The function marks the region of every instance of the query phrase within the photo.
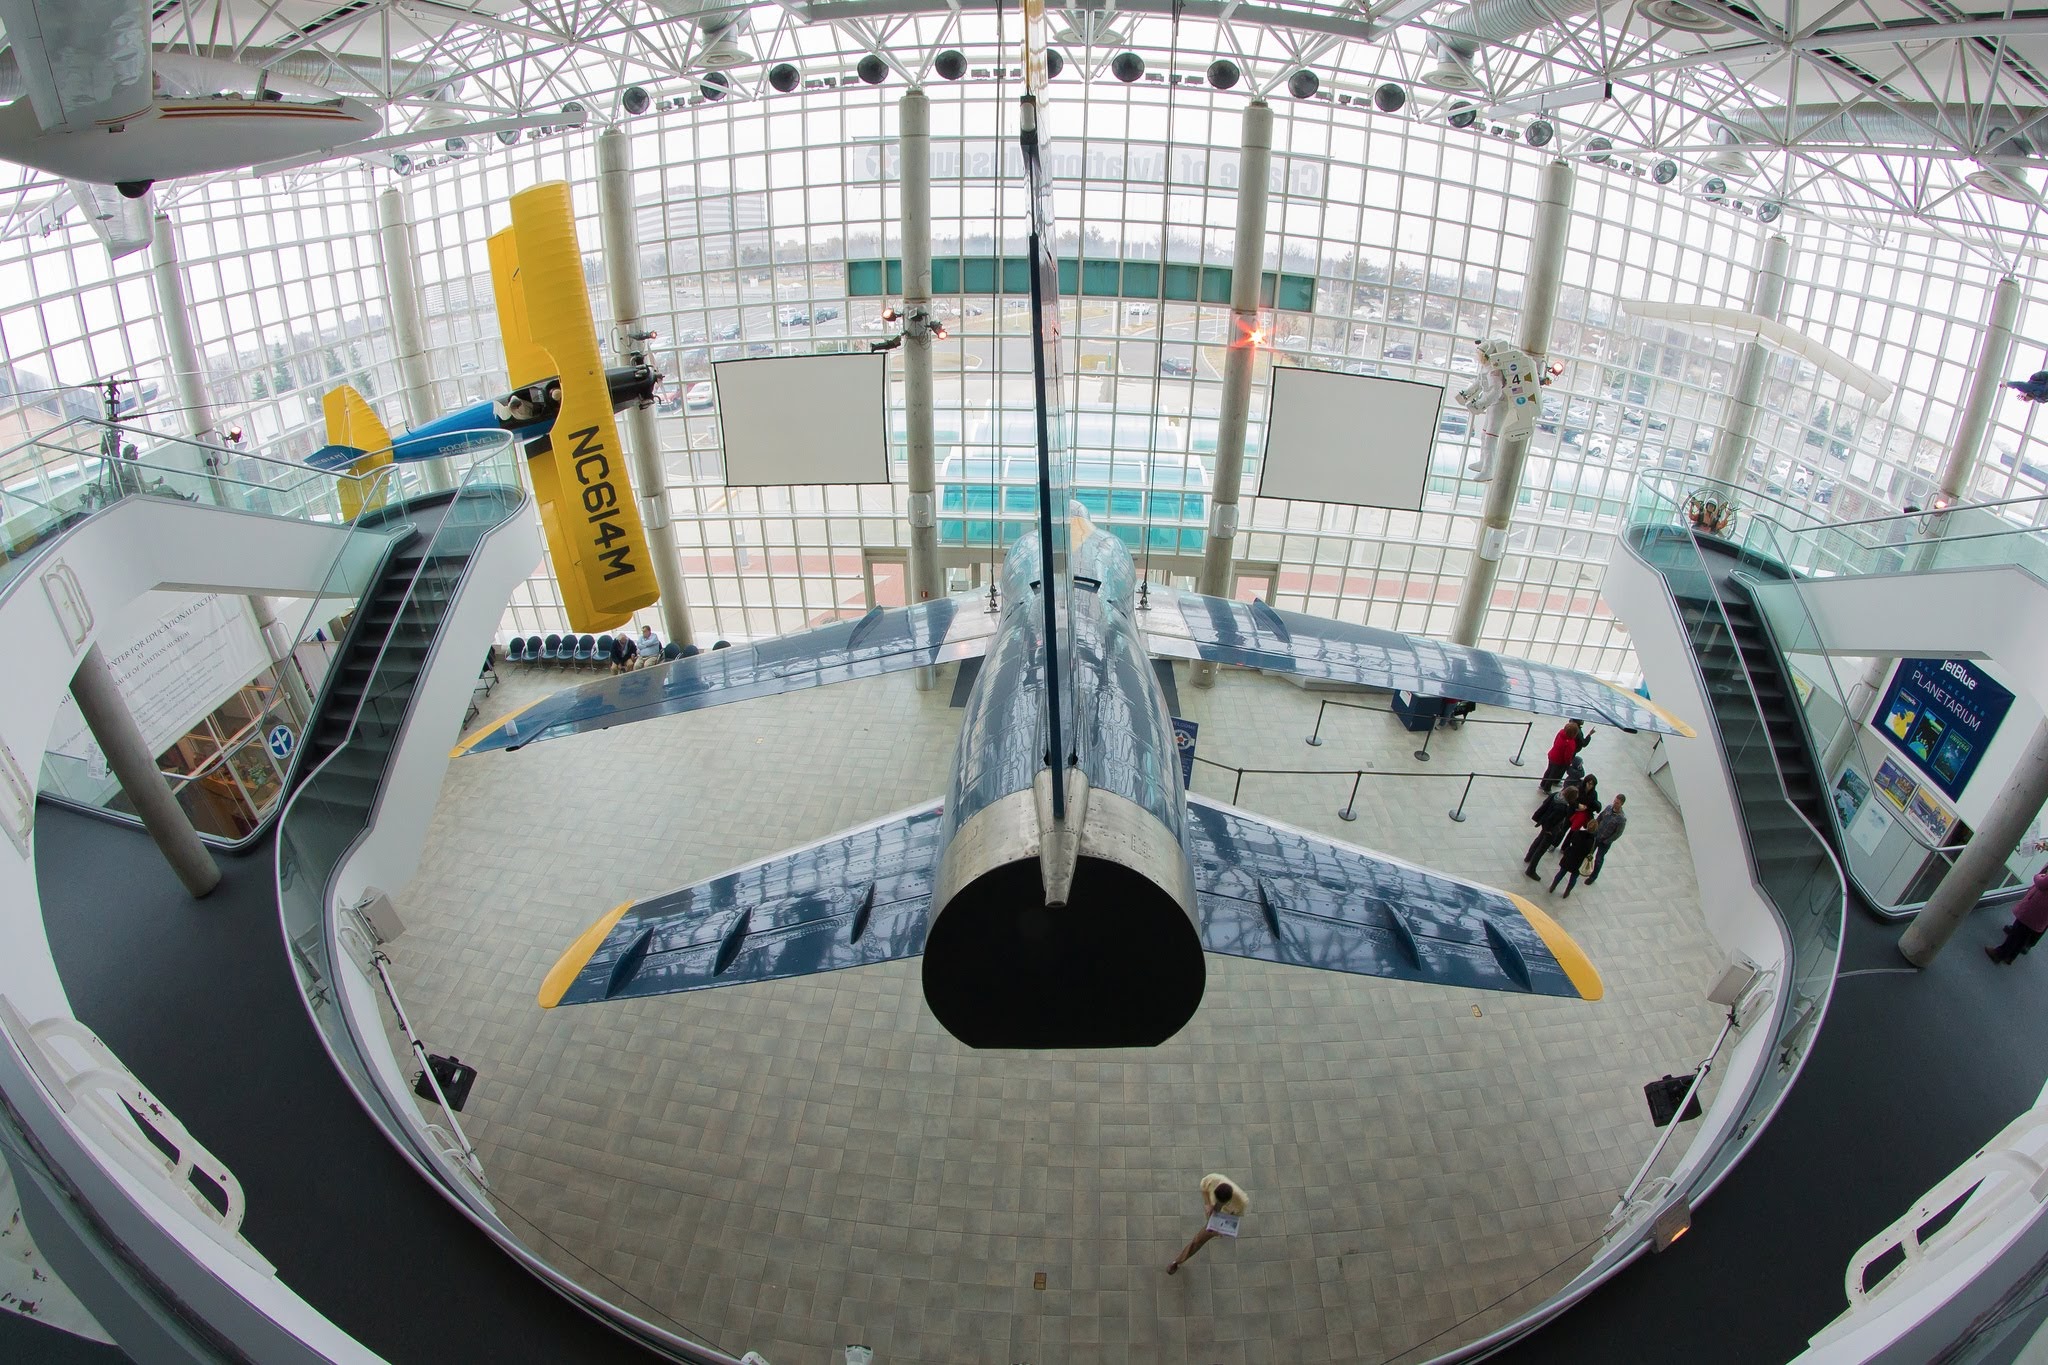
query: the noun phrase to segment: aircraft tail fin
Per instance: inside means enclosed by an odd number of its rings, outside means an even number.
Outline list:
[[[1066,770],[1076,735],[1070,636],[1061,626],[1060,610],[1069,593],[1069,474],[1060,357],[1060,307],[1050,175],[1041,158],[1040,106],[1035,96],[1021,98],[1020,138],[1030,201],[1029,279],[1031,292],[1039,486],[1038,530],[1041,556],[1040,577],[1044,623],[1048,766],[1057,774]],[[1057,779],[1050,783],[1050,814],[1056,823],[1067,818],[1065,782]]]
[[[346,466],[354,477],[342,478],[338,490],[344,519],[351,520],[383,503],[383,491],[368,492],[375,470],[392,462],[390,434],[365,399],[353,386],[343,384],[323,395],[323,409],[328,445],[314,455],[312,462],[322,467],[338,470]]]

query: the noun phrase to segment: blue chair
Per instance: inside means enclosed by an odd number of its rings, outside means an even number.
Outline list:
[[[609,666],[615,662],[618,643],[613,636],[606,634],[595,637],[594,662],[600,666]]]
[[[508,662],[525,662],[525,642],[524,637],[515,637],[509,642],[508,651]]]
[[[720,639],[715,641],[712,647],[713,651],[727,649],[731,647],[730,642]]]
[[[662,656],[663,662],[672,662],[681,657],[683,652],[680,646],[672,641],[663,646]]]
[[[550,661],[559,660],[562,637],[551,633],[546,638],[544,646],[543,659]]]
[[[587,634],[580,637],[577,643],[574,654],[574,660],[578,665],[588,664],[592,658],[595,645],[594,638]]]
[[[538,634],[528,637],[526,644],[526,657],[529,662],[537,662],[541,661],[543,643],[541,638]]]
[[[685,658],[697,657],[702,651],[693,643],[682,647],[680,653],[680,657]]]

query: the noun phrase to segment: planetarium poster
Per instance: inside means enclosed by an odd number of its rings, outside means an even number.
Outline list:
[[[1967,660],[1902,658],[1872,720],[1882,735],[1951,800],[1958,799],[2012,704],[2014,695]]]

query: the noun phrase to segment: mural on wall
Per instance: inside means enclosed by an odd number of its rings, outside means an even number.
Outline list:
[[[1901,658],[1873,718],[1874,727],[1950,801],[1959,798],[2013,703],[2013,694],[1967,660]],[[1902,810],[1912,794],[1910,784],[1893,798]]]

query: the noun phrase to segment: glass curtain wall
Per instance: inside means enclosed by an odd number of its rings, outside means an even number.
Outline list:
[[[807,83],[787,96],[687,83],[630,124],[647,307],[669,377],[657,424],[697,632],[735,640],[798,628],[862,605],[870,573],[904,554],[903,484],[727,491],[711,367],[718,359],[862,349],[881,336],[899,254],[894,140],[901,74],[874,88],[851,78],[856,48],[833,29],[793,28]],[[1438,635],[1447,630],[1478,534],[1480,424],[1446,397],[1420,512],[1257,499],[1271,365],[1302,365],[1461,386],[1472,376],[1472,342],[1515,333],[1542,166],[1560,149],[1526,147],[1511,124],[1452,129],[1422,87],[1400,115],[1377,114],[1363,95],[1376,71],[1344,72],[1312,101],[1274,93],[1276,153],[1265,269],[1282,276],[1256,373],[1241,552],[1248,591],[1315,612]],[[1239,116],[1247,91],[1212,91],[1199,74],[1224,41],[1215,27],[1189,18],[1134,85],[1071,67],[1053,88],[1060,255],[1075,262],[1067,294],[1075,443],[1099,510],[1160,577],[1185,577],[1200,547],[1229,315],[1212,289],[1172,287],[1175,267],[1227,268],[1232,254]],[[269,456],[308,452],[320,442],[319,393],[353,382],[396,430],[404,423],[379,266],[375,194],[399,184],[416,226],[433,364],[443,409],[491,395],[506,383],[484,247],[512,192],[546,178],[570,180],[601,333],[610,312],[598,246],[592,127],[414,161],[409,176],[357,163],[274,179],[218,179],[159,191],[179,233],[219,424]],[[1743,306],[1763,229],[1740,201],[1652,183],[1648,161],[1567,148],[1579,173],[1553,353],[1566,367],[1546,399],[1484,643],[1629,680],[1636,670],[1628,642],[1597,596],[1629,481],[1640,468],[1701,469],[1724,414],[1741,348],[1707,331],[1644,326],[1625,312],[1632,298]],[[1866,515],[1918,497],[1946,443],[1996,269],[1982,252],[1928,232],[1854,233],[1790,214],[1771,228],[1794,238],[1786,320],[1899,383],[1898,396],[1879,406],[1791,361],[1774,361],[1750,475],[1759,488],[1837,516]],[[995,18],[906,19],[899,43],[967,50],[968,79],[933,82],[933,237],[951,338],[936,347],[941,529],[957,588],[1021,518],[1029,390],[1025,303],[1000,261],[1022,253],[1022,187],[1003,173],[1015,135],[1015,69],[995,66]],[[98,396],[50,387],[125,376],[132,420],[180,427],[143,252],[114,260],[79,223],[26,211],[55,188],[31,183],[0,237],[0,337],[8,347],[3,421],[28,430]],[[2032,446],[2032,406],[2000,403],[1977,496],[2037,492],[2048,467]],[[503,625],[525,635],[563,629],[559,592],[545,570],[517,591]],[[595,55],[561,52],[549,92],[610,89]],[[2013,369],[2037,367],[2048,313],[2029,303]],[[901,420],[901,356],[891,356],[889,403]]]

